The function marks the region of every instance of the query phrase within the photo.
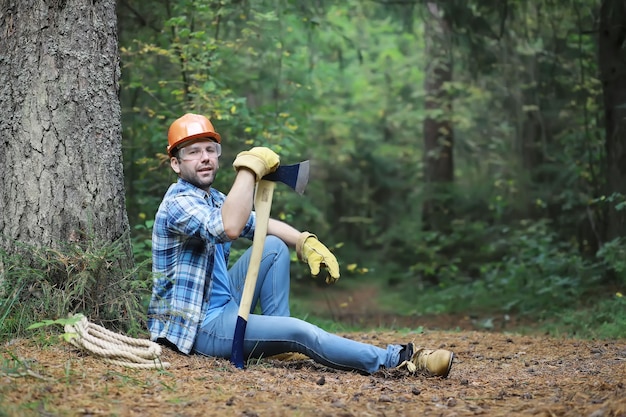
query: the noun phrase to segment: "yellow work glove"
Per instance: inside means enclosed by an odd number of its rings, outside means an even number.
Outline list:
[[[325,281],[330,284],[335,283],[340,277],[339,266],[335,256],[330,252],[328,248],[319,241],[316,236],[308,232],[302,232],[299,237],[296,244],[296,252],[299,259],[307,263],[313,276],[317,276],[320,272],[320,267],[325,266],[329,274]]]
[[[270,149],[265,147],[254,147],[248,151],[244,151],[239,153],[233,163],[233,167],[238,171],[242,168],[246,168],[255,173],[257,182],[266,175],[275,171],[278,167],[280,163],[280,159],[278,155]]]

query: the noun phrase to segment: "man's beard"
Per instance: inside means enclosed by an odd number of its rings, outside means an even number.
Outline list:
[[[217,173],[218,172],[214,171],[213,172],[212,178],[207,177],[206,176],[204,180],[200,180],[198,176],[196,175],[192,178],[185,178],[185,180],[198,188],[209,191],[208,190],[212,185],[215,180]]]

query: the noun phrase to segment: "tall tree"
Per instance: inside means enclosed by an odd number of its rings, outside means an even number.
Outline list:
[[[426,187],[427,191],[423,207],[422,219],[425,229],[442,230],[446,228],[450,217],[451,207],[446,189],[453,181],[453,128],[451,120],[452,112],[452,98],[445,88],[446,83],[452,82],[452,69],[449,36],[450,29],[446,16],[436,2],[428,2],[426,6],[428,11],[425,23],[426,57],[427,66],[425,70],[424,83],[426,116],[423,127],[424,139],[424,158]]]
[[[3,143],[0,162],[4,169],[3,180],[0,186],[0,247],[10,253],[16,253],[16,241],[37,246],[57,247],[64,242],[80,243],[88,240],[112,242],[126,235],[129,227],[126,211],[122,163],[120,106],[118,97],[119,61],[116,27],[115,0],[92,1],[88,0],[0,0],[0,128]],[[127,267],[133,263],[129,255],[123,262]],[[130,255],[130,241],[126,240],[125,249]]]
[[[618,196],[618,201],[622,202],[626,201],[626,55],[624,48],[626,41],[626,3],[622,0],[603,0],[600,12],[599,49],[599,67],[601,75],[604,101],[606,139],[607,177],[608,193]],[[626,211],[617,209],[615,203],[608,208],[607,231],[607,240],[626,235]]]

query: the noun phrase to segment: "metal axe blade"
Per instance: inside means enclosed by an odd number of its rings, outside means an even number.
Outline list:
[[[310,164],[309,160],[307,160],[297,164],[289,165],[282,165],[278,167],[276,171],[263,177],[264,180],[276,182],[281,182],[293,189],[299,194],[303,194],[308,183],[309,178]]]

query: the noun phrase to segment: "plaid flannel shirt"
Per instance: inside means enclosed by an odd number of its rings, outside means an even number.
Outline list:
[[[148,310],[148,326],[152,341],[163,338],[176,346],[181,353],[190,354],[199,327],[207,311],[211,294],[215,247],[216,243],[225,243],[230,241],[224,230],[221,209],[226,195],[212,188],[209,194],[182,179],[178,181],[170,186],[162,201],[156,214],[152,237],[153,269],[153,288],[151,300]],[[253,238],[255,216],[253,212],[242,232],[241,237]],[[228,263],[230,245],[224,245],[226,262]]]

